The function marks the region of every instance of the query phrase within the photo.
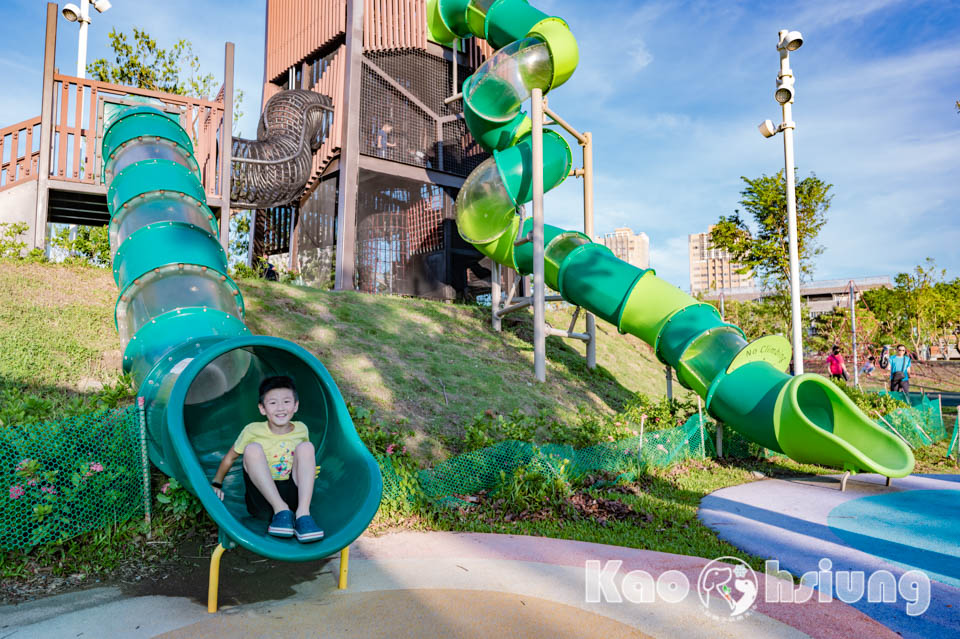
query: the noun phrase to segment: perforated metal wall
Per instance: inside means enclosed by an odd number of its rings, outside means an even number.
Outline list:
[[[358,290],[369,292],[451,299],[464,292],[466,285],[466,269],[483,257],[458,237],[453,216],[456,190],[435,185],[361,169],[357,213],[357,238],[356,253]]]
[[[318,185],[301,204],[297,230],[297,267],[305,284],[319,288],[331,288],[336,247],[337,221],[338,172],[323,176]]]

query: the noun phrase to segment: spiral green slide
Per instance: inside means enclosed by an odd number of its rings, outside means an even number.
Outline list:
[[[722,320],[714,306],[702,303],[657,277],[652,270],[642,270],[616,258],[611,251],[583,234],[545,225],[545,283],[572,304],[578,305],[653,346],[659,360],[675,368],[680,383],[705,398],[707,411],[751,440],[801,462],[815,463],[855,472],[868,471],[892,477],[908,476],[914,467],[913,453],[902,441],[873,422],[828,380],[813,374],[790,376],[784,372],[790,360],[790,345],[782,336],[768,336],[748,344],[741,329]],[[516,208],[532,199],[532,148],[531,121],[520,109],[536,87],[546,93],[569,80],[578,63],[578,46],[565,21],[539,11],[524,0],[428,0],[428,25],[433,39],[446,43],[469,36],[486,39],[497,51],[462,86],[464,120],[475,139],[493,154],[469,175],[455,202],[459,233],[485,255],[528,276],[533,270],[533,244],[514,242],[530,232],[533,220],[520,221]],[[543,133],[543,190],[558,186],[570,172],[573,154],[562,136],[546,128]]]
[[[103,136],[104,173],[111,219],[109,230],[115,280],[120,290],[114,318],[124,347],[123,368],[132,375],[145,410],[150,461],[193,492],[219,527],[222,547],[240,545],[256,553],[279,560],[304,561],[325,557],[347,547],[369,525],[379,506],[383,484],[378,465],[358,437],[340,391],[323,365],[302,347],[282,339],[252,335],[244,323],[244,304],[238,288],[229,276],[214,214],[207,206],[190,138],[175,120],[150,105],[128,107],[114,116]],[[290,374],[299,386],[300,406],[296,419],[308,424],[319,467],[311,511],[327,535],[322,541],[308,545],[266,535],[267,522],[252,519],[246,512],[241,464],[237,463],[224,480],[225,501],[218,500],[209,483],[221,459],[246,423],[263,420],[257,408],[259,382],[267,375]]]

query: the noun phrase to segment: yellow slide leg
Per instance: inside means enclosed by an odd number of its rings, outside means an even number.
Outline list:
[[[340,565],[338,589],[347,589],[347,582],[349,558],[349,547],[344,547],[340,553]]]
[[[218,594],[220,559],[226,548],[220,543],[214,550],[211,559],[209,575],[208,598],[208,613],[213,613],[217,612],[218,606]]]

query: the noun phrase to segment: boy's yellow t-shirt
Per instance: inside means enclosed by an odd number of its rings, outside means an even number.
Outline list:
[[[297,445],[309,440],[309,431],[304,423],[295,421],[290,423],[295,427],[291,432],[280,435],[274,434],[269,428],[268,421],[250,423],[242,430],[233,447],[235,453],[242,454],[247,444],[256,443],[261,445],[263,449],[274,480],[285,480],[289,478],[293,467],[294,451]]]

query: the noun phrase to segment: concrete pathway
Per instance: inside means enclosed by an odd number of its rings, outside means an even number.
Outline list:
[[[953,475],[912,476],[895,480],[888,488],[882,475],[851,476],[843,493],[837,477],[815,477],[786,480],[768,479],[719,490],[702,499],[698,517],[723,539],[752,554],[778,560],[779,567],[795,575],[821,570],[821,560],[828,559],[834,582],[822,592],[839,594],[836,572],[861,570],[866,580],[879,571],[890,571],[901,589],[888,591],[889,602],[870,603],[865,596],[851,602],[853,606],[905,637],[960,637],[960,590],[937,580],[938,574],[930,568],[935,565],[943,572],[953,572],[958,564],[955,549],[960,520],[960,492],[946,493],[942,491],[960,491],[960,477]],[[917,503],[937,496],[937,503],[944,503],[943,494],[956,506],[926,515],[909,530],[905,523],[890,526],[900,514],[895,507],[910,499],[905,491],[917,491]],[[917,600],[911,612],[919,612],[923,603],[901,578],[909,570],[923,567],[931,579],[929,606],[919,615],[908,614],[907,602]],[[930,539],[929,531],[953,530],[939,542]],[[874,523],[845,521],[851,517],[870,517]],[[954,581],[960,574],[952,574],[942,581]],[[844,598],[851,600],[857,596],[855,591]]]
[[[867,636],[878,639],[897,635],[844,603],[767,604],[760,600],[744,614],[731,619],[729,606],[715,597],[708,612],[697,593],[697,583],[707,559],[580,542],[508,535],[403,532],[375,538],[362,536],[351,548],[349,590],[336,590],[337,560],[330,560],[317,577],[293,586],[294,594],[284,599],[224,607],[217,614],[207,614],[203,603],[182,597],[123,597],[117,590],[106,588],[79,592],[15,606],[0,607],[0,639],[38,637],[258,637],[282,634],[289,637],[679,637],[769,637],[774,638]],[[678,591],[667,588],[650,603],[633,603],[638,593],[632,587],[640,573],[630,571],[644,571],[656,580],[669,570],[672,584],[688,581],[691,590],[679,603],[666,603]],[[596,561],[609,571],[602,586],[593,587],[601,601],[588,603],[586,561]],[[224,600],[233,598],[230,582],[220,584]],[[761,593],[766,586],[766,577],[758,575]],[[615,573],[607,561],[622,561]]]

